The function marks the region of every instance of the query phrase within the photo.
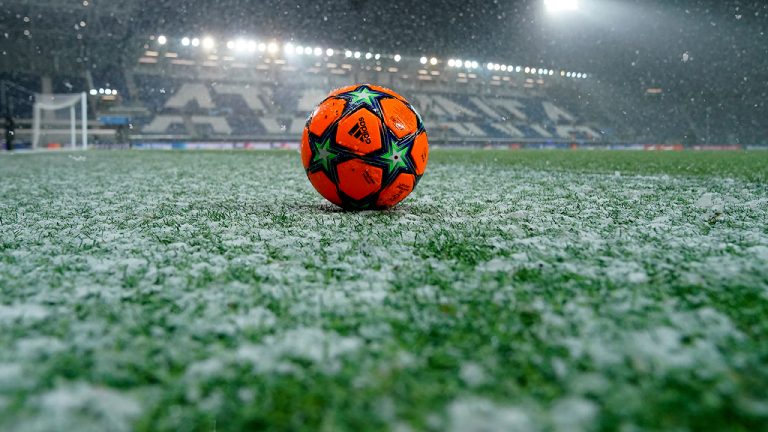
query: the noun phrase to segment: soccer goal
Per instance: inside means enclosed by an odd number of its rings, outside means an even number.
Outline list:
[[[79,130],[81,137],[80,141],[82,149],[87,149],[88,141],[87,118],[87,96],[85,92],[74,94],[36,94],[33,109],[32,149],[36,149],[41,144],[48,148],[64,147],[63,143],[68,139],[72,149],[77,148],[78,135],[77,118],[77,105],[80,104],[80,110],[81,124]]]

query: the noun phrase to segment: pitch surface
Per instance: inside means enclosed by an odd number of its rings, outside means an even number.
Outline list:
[[[310,187],[294,152],[99,152],[0,156],[0,430],[360,430],[367,429],[422,430],[758,430],[768,425],[768,153],[654,153],[434,151],[422,184],[403,204],[388,212],[342,213],[326,202]]]

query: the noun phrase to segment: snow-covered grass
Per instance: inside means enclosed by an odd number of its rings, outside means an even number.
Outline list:
[[[435,150],[424,178],[410,198],[391,211],[354,213],[336,210],[311,188],[294,152],[112,152],[0,155],[0,430],[40,431],[55,430],[494,430],[760,430],[768,427],[768,153],[648,153],[461,151]]]

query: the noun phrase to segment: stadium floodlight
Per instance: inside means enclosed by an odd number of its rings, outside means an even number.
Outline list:
[[[359,51],[355,51],[353,56],[354,56],[355,59],[359,59],[361,57],[361,53]]]
[[[474,68],[475,69],[479,67],[479,63],[476,61],[472,61],[471,64],[472,68]]]
[[[157,41],[159,45],[165,45],[167,42],[167,37],[163,35],[159,35],[161,36],[158,36]]]
[[[373,56],[373,54],[369,52],[368,51],[365,55],[365,59],[371,59]]]
[[[112,89],[108,88],[106,89],[105,90],[105,95],[112,95]]]
[[[500,68],[501,71],[505,71],[506,72],[508,68],[507,65],[501,65]]]
[[[284,44],[283,49],[284,53],[288,55],[290,55],[294,54],[294,46],[292,43],[288,42],[289,43]]]
[[[560,70],[562,71],[560,71],[560,76],[563,77],[565,76],[565,71]]]
[[[432,65],[436,65],[438,62],[437,58],[433,57],[431,57],[429,61],[430,64]]]
[[[381,58],[381,54],[380,53],[376,53],[374,56],[375,61],[376,60],[379,60]]]
[[[321,56],[323,52],[322,48],[320,47],[315,47],[313,51],[314,55],[317,56]]]
[[[198,38],[193,38],[191,41],[191,45],[194,47],[198,47],[200,44],[200,39]]]
[[[579,4],[578,0],[544,0],[544,5],[546,10],[550,13],[554,13],[570,11],[575,11],[579,9]]]
[[[401,59],[402,58],[401,55],[397,54],[395,54],[394,59],[395,62],[399,62]]]
[[[210,37],[204,37],[202,40],[202,47],[207,50],[214,48],[215,44],[214,40]]]
[[[105,92],[106,91],[102,88],[101,87],[98,91],[99,94],[104,94]]]
[[[587,78],[587,74],[585,73],[582,74],[582,79],[586,79]]]
[[[549,70],[549,74],[550,76],[554,75],[554,71],[553,70]]]
[[[190,38],[188,37],[183,37],[181,41],[181,44],[184,46],[189,46],[190,44]]]
[[[330,57],[334,55],[334,50],[332,48],[328,48],[327,50],[326,48],[326,56]]]
[[[501,65],[499,64],[494,64],[494,71],[499,71],[501,69]]]
[[[566,75],[566,77],[570,78],[571,76],[571,72],[567,72]]]
[[[297,45],[295,48],[294,52],[298,55],[302,55],[304,51],[304,47],[300,45]]]
[[[271,54],[277,53],[279,49],[278,44],[275,42],[269,42],[267,45],[267,51]]]
[[[257,52],[256,51],[258,46],[256,41],[252,40],[249,40],[247,44],[247,50],[251,53]]]
[[[118,94],[118,93],[117,89],[113,89],[112,91],[112,95],[115,96],[119,95]]]
[[[463,64],[464,67],[467,68],[471,68],[472,64],[472,62],[468,60],[465,60]]]
[[[515,71],[519,73],[520,71],[521,73],[522,68],[521,66],[516,66]]]
[[[426,64],[428,60],[427,57],[422,56],[421,58],[420,56],[420,60],[419,60],[421,64]]]
[[[98,94],[98,90],[96,89],[90,89],[89,94],[92,96],[96,96]]]
[[[304,54],[309,55],[311,55],[313,53],[313,49],[310,47],[308,46],[304,48]]]
[[[454,67],[455,63],[454,59],[449,59],[447,63],[448,67]]]
[[[262,43],[258,43],[258,47],[257,45],[259,51],[262,52],[266,51],[267,47],[266,43],[260,42]]]
[[[351,52],[353,51],[347,50],[345,52],[345,58],[349,58],[352,57],[353,53]]]
[[[530,68],[529,67],[525,67],[524,71],[526,74],[530,72]]]
[[[493,70],[494,64],[490,62],[488,64],[487,62],[486,68],[487,66],[487,70]]]
[[[230,40],[228,42],[227,40],[226,47],[231,50],[232,50],[236,47],[235,42],[236,41]]]

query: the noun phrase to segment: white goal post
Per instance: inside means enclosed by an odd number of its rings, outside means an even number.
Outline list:
[[[33,108],[33,121],[32,148],[36,149],[40,142],[42,132],[42,122],[49,119],[43,119],[44,110],[50,112],[49,117],[55,117],[55,112],[69,108],[69,135],[71,148],[77,148],[77,124],[76,107],[79,102],[80,106],[81,116],[81,147],[83,150],[87,149],[88,142],[87,119],[87,96],[85,92],[72,94],[35,94],[35,100]],[[45,133],[51,133],[57,136],[66,136],[67,129],[58,128]],[[68,121],[54,120],[53,123],[60,126]]]

